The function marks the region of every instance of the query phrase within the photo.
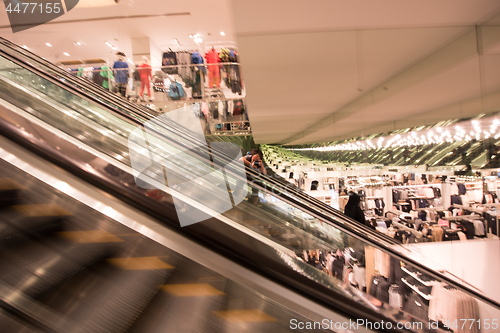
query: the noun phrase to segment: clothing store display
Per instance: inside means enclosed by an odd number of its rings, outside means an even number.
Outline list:
[[[108,66],[102,66],[101,69],[100,74],[103,78],[102,84],[103,88],[108,89],[110,88],[110,82],[109,84],[110,79],[114,79],[113,73],[112,72],[109,68]]]
[[[402,294],[399,290],[399,286],[397,285],[391,285],[389,288],[389,305],[394,308],[398,309],[402,309],[403,307],[403,302],[404,298]]]
[[[465,195],[466,193],[466,187],[465,185],[460,183],[461,184],[457,184],[458,190],[458,195]]]
[[[375,276],[371,282],[371,284],[369,294],[382,302],[387,303],[389,303],[389,289],[390,285],[386,278],[381,276]]]
[[[219,88],[220,86],[220,69],[219,65],[214,65],[219,63],[220,61],[219,55],[217,51],[213,48],[212,49],[206,52],[205,55],[208,70],[209,82],[209,87],[212,88],[214,87]]]
[[[148,93],[148,97],[151,98],[152,97],[150,87],[150,79],[152,79],[152,71],[151,66],[146,63],[142,63],[141,65],[140,63],[138,70],[140,78],[141,85],[141,89],[139,94],[142,98],[144,92],[144,88],[147,88]]]
[[[458,290],[446,286],[442,284],[433,286],[431,294],[432,297],[429,304],[429,319],[436,321],[440,321],[446,324],[452,325],[456,321],[460,322],[461,319],[470,319],[469,324],[467,325],[458,325],[458,328],[453,328],[454,332],[459,333],[479,333],[480,331],[478,320],[480,319],[479,312],[479,308],[476,300],[472,297]]]
[[[119,83],[126,84],[128,79],[128,69],[129,67],[127,62],[118,60],[120,61],[116,61],[113,65],[113,69],[115,70],[115,79],[116,83]]]
[[[185,96],[185,93],[183,88],[181,84],[177,82],[172,82],[170,85],[168,93],[169,98],[170,98],[173,100],[179,100]],[[208,110],[206,114],[207,116],[208,114]],[[202,110],[203,112],[203,108],[202,106]],[[206,106],[206,103],[202,103],[205,104]]]
[[[404,310],[410,314],[421,320],[425,322],[428,321],[428,317],[429,307],[428,302],[426,300],[416,293],[411,293],[409,297],[404,306]]]
[[[171,50],[168,51],[163,53],[162,60],[162,66],[176,66],[177,64],[177,57],[176,52],[175,52]],[[175,74],[179,73],[177,67],[169,67],[165,68],[162,68],[163,71],[168,74]]]
[[[358,264],[355,264],[353,267],[353,273],[354,279],[356,282],[355,284],[359,286],[357,287],[364,288],[366,287],[366,274],[365,267],[362,266]]]
[[[113,65],[114,72],[115,78],[115,82],[117,86],[117,92],[119,92],[124,98],[126,95],[126,85],[128,81],[129,72],[128,69],[129,68],[128,63],[122,60],[117,60]]]
[[[389,277],[390,273],[390,255],[375,248],[374,253],[375,267],[375,271],[379,273],[379,275],[383,276],[387,278]]]

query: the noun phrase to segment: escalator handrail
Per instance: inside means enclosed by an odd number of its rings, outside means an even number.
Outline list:
[[[380,244],[380,238],[371,238],[368,243],[377,248],[381,248],[395,257],[408,262],[421,269],[430,275],[436,277],[457,288],[462,289],[480,299],[495,307],[500,308],[500,303],[478,293],[474,290],[459,284],[445,276],[426,267],[410,258],[409,258],[394,250],[386,239],[381,240],[387,244]],[[309,207],[293,199],[288,196],[288,202],[293,205],[299,207],[310,215],[317,216],[323,221],[327,222],[336,228],[340,228],[342,231],[353,234],[366,242],[367,231],[375,234],[375,232],[367,228],[358,227],[356,222],[344,216],[339,215],[338,217],[351,224],[347,226],[345,225],[340,226],[328,216],[325,215],[321,212],[311,212]],[[74,87],[62,84],[60,81],[55,79],[52,75],[45,73],[40,69],[17,57],[9,54],[8,56],[12,57],[25,64],[34,72],[49,80],[64,89],[68,88],[83,98],[87,99],[99,104],[106,109],[110,109],[108,105],[91,96],[86,93],[79,90]],[[142,125],[139,121],[130,116],[130,117],[125,116],[121,111],[111,108],[111,110],[122,115],[126,121],[131,121],[135,124]],[[259,177],[259,174],[248,167],[246,171],[254,177]],[[268,181],[272,178],[266,176],[260,175],[263,179]],[[0,53],[6,54],[1,49]],[[106,91],[101,89],[100,93]],[[267,190],[261,187],[261,190]]]

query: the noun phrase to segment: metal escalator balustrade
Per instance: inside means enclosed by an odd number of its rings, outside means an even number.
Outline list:
[[[288,221],[279,218],[279,216],[273,221],[266,221],[266,224],[273,227],[264,226],[263,228],[259,227],[252,229],[247,226],[251,226],[254,220],[260,221],[264,219],[260,214],[256,219],[256,213],[264,214],[264,211],[257,208],[246,203],[242,203],[240,207],[232,208],[237,213],[228,220],[224,220],[225,223],[231,226],[231,228],[235,228],[234,220],[241,219],[238,221],[241,226],[238,230],[268,245],[279,249],[288,256],[288,266],[293,262],[296,267],[300,267],[300,274],[307,276],[324,285],[328,285],[332,289],[345,295],[346,290],[343,290],[343,286],[339,288],[339,281],[330,278],[323,273],[307,266],[301,265],[299,260],[290,255],[290,251],[296,251],[298,246],[298,250],[308,250],[312,248],[324,248],[326,244],[317,237],[307,233],[303,233],[299,226],[292,227]],[[215,233],[218,237],[214,237],[214,230],[206,225],[193,227],[193,229],[200,228],[198,234],[202,234],[206,237],[208,234],[213,239],[223,240],[225,245],[229,247],[233,250],[241,257],[245,257],[244,253],[250,247],[240,248],[242,243],[232,241],[229,235],[235,231],[233,229],[224,229],[224,223],[217,226],[222,228],[226,231],[222,233]],[[404,256],[385,246],[368,242],[359,237],[354,237],[340,228],[337,233],[337,239],[342,238],[342,248],[347,244],[356,244],[358,241],[361,245],[360,248],[366,248],[368,244],[374,246],[388,255],[392,255],[397,259],[401,259],[405,260]],[[284,207],[285,211],[289,211],[289,209],[303,211],[309,215],[325,221],[332,221],[329,217],[316,212],[312,212],[296,207],[297,203],[292,200],[285,201],[280,198],[274,197]],[[115,172],[120,172],[127,171],[126,165],[121,164],[114,160],[112,166],[116,167]],[[158,149],[169,149],[164,147],[160,147],[162,144],[166,146],[171,145],[175,153],[175,145],[171,142],[158,141]],[[264,207],[270,210],[272,215],[279,210],[271,205]],[[287,235],[291,233],[302,242],[290,242],[291,237]],[[186,161],[177,161],[176,167],[185,168]],[[100,172],[104,174],[102,168],[94,168],[93,172],[97,174]],[[296,221],[305,221],[308,217],[298,216]],[[158,209],[158,206],[154,206],[149,203],[145,206]],[[427,271],[432,275],[440,275],[422,268],[423,271]],[[187,175],[189,180],[191,173],[187,173],[181,176]],[[263,187],[255,186],[260,190],[264,190]],[[161,199],[166,199],[168,204],[168,197],[164,196]],[[261,237],[255,237],[259,235],[267,238],[268,241]],[[129,191],[131,188],[131,184],[127,184]],[[445,282],[451,282],[444,277]],[[286,281],[289,283],[295,283],[295,281]],[[216,217],[220,221],[223,217]],[[226,181],[221,179],[221,184]],[[194,172],[191,168],[188,172]],[[236,179],[233,179],[233,183],[236,183]],[[411,264],[411,260],[405,259]],[[104,171],[109,173],[109,169]],[[418,263],[413,263],[418,267]],[[100,148],[96,145],[95,149]],[[286,232],[284,235],[281,230]],[[82,140],[86,139],[84,135]],[[335,247],[330,249],[334,251]],[[339,233],[342,237],[338,237]],[[76,155],[75,158],[80,158]],[[148,202],[143,200],[141,202]]]

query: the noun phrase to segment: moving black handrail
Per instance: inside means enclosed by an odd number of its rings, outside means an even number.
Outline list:
[[[337,228],[343,231],[354,235],[362,239],[366,242],[378,248],[382,248],[386,252],[399,259],[410,263],[428,274],[470,294],[497,308],[500,308],[500,304],[493,300],[476,292],[476,291],[460,284],[437,272],[433,271],[412,259],[405,256],[391,248],[389,243],[385,238],[382,240],[369,237],[366,233],[368,229],[358,227],[354,221],[351,221],[352,225],[339,225],[337,221],[333,221],[330,216],[323,215],[323,212],[311,212],[309,207],[289,196],[280,196],[282,199],[286,197],[287,202],[300,208],[313,216],[315,216]],[[70,85],[64,85],[58,80],[34,66],[9,54],[8,55],[0,50],[0,52],[10,58],[14,58],[18,61],[22,62],[34,72],[55,84],[70,90],[80,96],[99,104],[109,110],[108,105]],[[125,115],[118,111],[124,119],[128,119],[136,124],[141,125],[140,121],[130,116]],[[247,172],[258,178],[259,175],[247,167]],[[347,222],[350,220],[344,216],[338,216]],[[263,176],[262,179],[267,180],[271,178]],[[106,91],[101,89],[100,94]],[[111,110],[116,112],[115,108]],[[261,190],[267,190],[261,187]],[[161,133],[156,133],[160,135]]]

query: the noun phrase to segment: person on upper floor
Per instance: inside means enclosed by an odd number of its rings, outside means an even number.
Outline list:
[[[364,213],[360,206],[361,199],[359,195],[355,193],[351,193],[349,196],[349,200],[344,209],[344,214],[363,225],[367,225]]]

